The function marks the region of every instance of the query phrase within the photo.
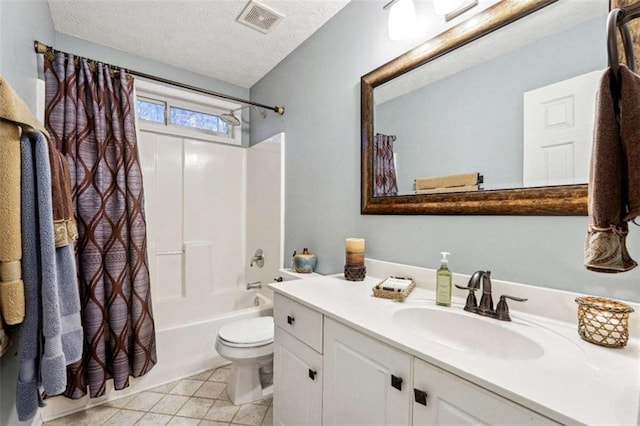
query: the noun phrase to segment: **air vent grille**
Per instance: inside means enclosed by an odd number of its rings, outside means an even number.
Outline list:
[[[237,21],[263,33],[266,33],[276,25],[285,16],[270,8],[254,1],[250,1],[237,19]]]

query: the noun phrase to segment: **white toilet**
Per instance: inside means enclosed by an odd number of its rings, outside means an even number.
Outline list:
[[[262,399],[273,393],[272,375],[273,371],[273,352],[274,324],[272,316],[267,316],[235,321],[220,328],[215,345],[216,350],[220,356],[232,362],[232,373],[227,390],[230,400],[236,405],[242,404]]]

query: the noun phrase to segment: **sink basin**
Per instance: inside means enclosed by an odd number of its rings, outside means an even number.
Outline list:
[[[466,352],[470,354],[508,360],[529,360],[538,358],[544,355],[544,348],[539,344],[525,335],[527,326],[508,322],[504,322],[468,313],[438,309],[419,307],[408,307],[392,313],[395,322],[406,330],[433,343],[441,345],[460,352]]]

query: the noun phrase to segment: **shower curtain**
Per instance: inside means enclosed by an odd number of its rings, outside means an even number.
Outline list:
[[[78,226],[77,259],[85,343],[83,359],[68,368],[66,396],[77,399],[89,393],[91,398],[105,394],[107,379],[113,379],[115,390],[129,386],[129,376],[137,377],[145,374],[157,363],[155,329],[152,311],[146,247],[146,225],[144,213],[142,177],[137,147],[134,116],[133,78],[123,70],[113,70],[103,64],[59,52],[48,52],[45,56],[46,107],[44,120],[55,145],[66,157],[70,165],[74,207]]]
[[[394,136],[379,134],[375,134],[373,156],[374,197],[379,196],[389,196],[396,195],[398,191],[393,154],[393,145],[395,137]]]

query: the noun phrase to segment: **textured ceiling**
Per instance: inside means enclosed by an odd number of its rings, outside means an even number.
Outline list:
[[[246,88],[254,84],[347,4],[350,0],[259,0],[262,4],[286,16],[266,35],[235,21],[249,0],[49,0],[50,11],[56,31],[136,55],[169,64]]]

